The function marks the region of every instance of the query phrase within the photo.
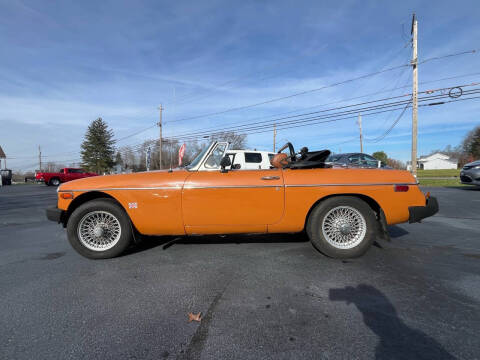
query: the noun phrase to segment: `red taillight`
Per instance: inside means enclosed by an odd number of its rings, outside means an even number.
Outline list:
[[[407,192],[409,190],[409,186],[407,185],[395,185],[394,187],[394,191],[397,192]]]

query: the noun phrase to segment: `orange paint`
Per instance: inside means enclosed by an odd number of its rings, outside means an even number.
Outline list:
[[[73,200],[61,198],[63,193],[73,193],[76,200],[85,193],[94,191],[108,194],[121,204],[139,232],[148,235],[165,235],[264,232],[293,232],[302,231],[309,211],[319,201],[328,196],[355,195],[368,197],[377,203],[384,212],[389,225],[408,221],[408,206],[425,206],[425,197],[416,184],[415,178],[409,173],[405,171],[378,169],[361,169],[327,168],[322,169],[294,170],[290,169],[254,170],[232,170],[225,173],[218,171],[189,171],[182,169],[171,172],[161,171],[95,177],[77,180],[63,184],[59,190],[58,207],[67,211]],[[409,184],[409,190],[405,192],[395,192],[395,184]]]

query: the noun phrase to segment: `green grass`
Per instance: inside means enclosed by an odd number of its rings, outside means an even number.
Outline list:
[[[459,177],[460,169],[444,169],[442,170],[417,170],[417,177],[421,178],[430,177]]]
[[[444,187],[461,186],[467,186],[469,185],[464,185],[460,183],[459,179],[436,179],[420,178],[418,183],[422,186]]]

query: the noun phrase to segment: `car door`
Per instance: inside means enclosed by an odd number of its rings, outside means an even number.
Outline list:
[[[221,172],[219,167],[213,171],[211,165],[219,161],[207,158],[205,162],[209,167],[209,171],[205,169],[192,172],[185,181],[182,196],[182,207],[186,233],[220,233],[243,232],[265,232],[268,224],[272,224],[279,221],[282,217],[284,212],[284,193],[283,170],[279,169],[263,170],[230,170],[226,172]]]
[[[79,173],[80,172],[76,169],[67,169],[67,177],[68,181],[75,180],[79,178],[80,178]]]

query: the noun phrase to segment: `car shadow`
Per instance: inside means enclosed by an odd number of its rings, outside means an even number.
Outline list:
[[[160,246],[165,250],[176,244],[189,244],[193,245],[198,244],[231,244],[254,243],[284,243],[307,242],[309,241],[308,236],[304,232],[300,233],[268,234],[240,234],[218,235],[186,236],[140,236],[140,241],[126,251],[123,256],[140,252]]]
[[[392,225],[387,227],[388,231],[388,232],[391,238],[396,238],[409,234],[409,232],[403,228],[396,225]]]
[[[397,313],[396,309],[386,295],[371,285],[361,284],[356,287],[348,286],[344,288],[333,288],[329,290],[329,297],[330,301],[343,301],[348,305],[353,303],[362,314],[365,325],[374,333],[378,336],[379,340],[375,350],[375,359],[456,359],[449,352],[444,349],[440,343],[421,331],[410,327],[404,323]]]

